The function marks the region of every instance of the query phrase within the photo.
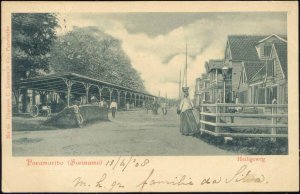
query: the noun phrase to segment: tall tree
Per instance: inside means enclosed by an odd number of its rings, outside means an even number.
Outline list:
[[[55,14],[51,13],[13,13],[12,16],[12,70],[13,90],[16,98],[16,102],[18,102],[18,89],[16,88],[16,84],[19,80],[36,76],[37,75],[49,72],[49,52],[52,44],[56,37],[56,27],[58,27],[58,22]]]
[[[81,28],[75,27],[73,30],[58,38],[51,51],[51,56],[50,61],[52,70],[58,72],[71,72],[78,73],[83,75],[115,84],[116,84],[140,91],[145,91],[143,81],[140,77],[139,73],[132,67],[130,60],[122,49],[120,41],[96,28],[97,27],[91,27]]]

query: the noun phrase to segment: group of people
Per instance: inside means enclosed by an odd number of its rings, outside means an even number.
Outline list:
[[[110,109],[112,114],[112,118],[115,118],[118,106],[117,101],[116,103],[115,99],[112,99],[112,102],[111,102],[109,107],[108,104],[103,97],[98,104],[96,101],[95,102],[95,98],[91,98],[92,104],[97,104],[99,105],[100,108],[108,108]],[[76,123],[78,127],[82,127],[83,121],[84,121],[82,115],[80,113],[80,108],[79,110],[80,105],[80,101],[74,100],[73,103],[72,108],[74,109],[75,119]]]
[[[108,106],[108,105],[104,98],[102,98],[99,103],[99,107],[105,107],[110,109],[112,114],[112,116],[114,119],[118,108],[118,105],[115,99],[112,99],[112,100],[109,107]]]
[[[148,114],[149,109],[150,110],[152,110],[152,112],[154,115],[158,115],[158,111],[160,106],[162,110],[162,114],[165,115],[167,114],[168,104],[168,103],[164,101],[160,103],[155,99],[151,104],[150,102],[145,105],[145,107]]]

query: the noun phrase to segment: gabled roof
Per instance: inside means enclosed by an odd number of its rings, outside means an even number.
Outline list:
[[[256,61],[258,62],[245,62],[243,63],[245,72],[247,77],[247,81],[249,82],[253,82],[253,80],[259,80],[260,76],[264,76],[266,74],[264,73],[263,75],[263,69],[265,69],[265,62],[261,61]]]
[[[251,61],[255,61],[259,60],[259,57],[255,46],[260,40],[266,37],[267,36],[259,36],[239,35],[229,35],[228,38],[229,48],[230,46],[232,60],[240,60]]]
[[[259,69],[255,75],[254,74],[251,80],[250,79],[249,83],[253,83],[263,81],[265,79],[266,75],[266,65],[264,65],[260,70]]]
[[[256,45],[260,42],[265,40],[271,37],[271,36],[275,36],[279,39],[285,41],[287,40],[287,36],[285,35],[235,35],[231,35],[229,36],[228,37],[228,42],[231,54],[232,60],[254,61],[258,61],[259,57],[256,49]]]
[[[286,78],[287,78],[288,74],[287,76],[287,44],[285,43],[274,43],[274,47],[276,51],[279,61],[281,65],[282,70]]]
[[[223,65],[224,61],[220,59],[211,59],[213,60],[209,60],[209,62],[207,64],[207,69],[209,73],[212,69],[222,69],[224,65],[224,63]]]
[[[274,36],[275,37],[280,40],[285,41],[283,42],[287,42],[287,36],[285,35],[279,35],[273,34],[259,41],[259,43],[263,42],[268,39]]]

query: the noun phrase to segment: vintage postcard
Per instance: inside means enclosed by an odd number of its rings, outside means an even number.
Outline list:
[[[1,13],[1,40],[2,46],[1,74],[2,192],[96,192],[235,191],[299,191],[299,142],[298,15],[298,2],[97,2],[2,2]]]

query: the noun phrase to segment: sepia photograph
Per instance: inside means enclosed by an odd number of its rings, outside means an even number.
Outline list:
[[[109,155],[215,155],[248,154],[261,155],[288,154],[288,99],[287,26],[286,13],[262,13],[76,13],[13,13],[11,18],[12,22],[12,88],[13,96],[12,103],[13,115],[12,120],[13,156],[55,156],[82,155],[86,156]]]
[[[1,88],[3,175],[4,180],[2,190],[8,192],[101,192],[238,191],[294,191],[299,189],[298,162],[299,139],[298,108],[299,93],[298,82],[298,11],[295,2],[188,2],[6,2],[1,8],[2,55]]]

